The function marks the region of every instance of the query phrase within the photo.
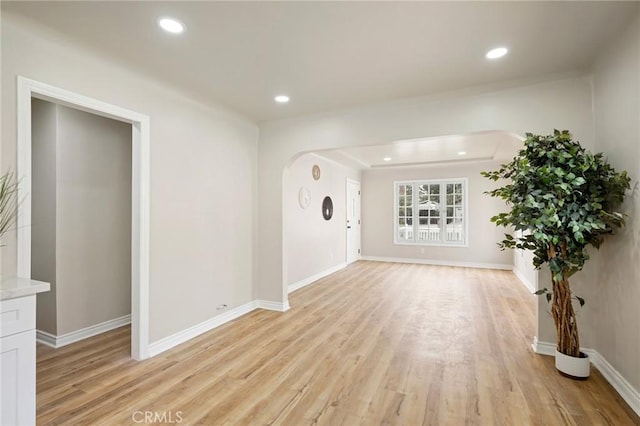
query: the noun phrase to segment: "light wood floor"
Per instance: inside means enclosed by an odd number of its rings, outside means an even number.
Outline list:
[[[532,353],[535,296],[529,295],[511,272],[504,271],[368,262],[359,262],[291,295],[291,310],[285,313],[258,310],[147,361],[136,362],[129,359],[129,328],[123,328],[56,350],[39,345],[37,359],[37,424],[107,425],[136,424],[147,410],[176,423],[213,425],[312,424],[337,425],[634,425],[640,421],[594,368],[590,380],[581,382],[563,378],[555,371],[552,358]]]

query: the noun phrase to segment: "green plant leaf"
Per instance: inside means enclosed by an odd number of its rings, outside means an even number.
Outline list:
[[[19,202],[18,197],[18,191],[19,183],[13,172],[8,172],[1,176],[0,177],[0,237],[1,237],[12,228],[17,220],[17,214]]]

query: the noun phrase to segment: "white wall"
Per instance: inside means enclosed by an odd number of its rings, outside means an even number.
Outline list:
[[[284,197],[286,252],[285,260],[287,265],[289,285],[345,264],[346,258],[346,178],[360,181],[360,175],[358,171],[347,168],[314,154],[305,154],[296,159],[285,173],[285,193]],[[334,208],[333,217],[328,221],[323,218],[321,206],[325,196],[331,196]],[[299,190],[303,186],[310,190],[311,196],[310,205],[305,209],[301,208],[298,199]],[[320,180],[314,180],[311,172],[313,165],[318,165],[321,171]]]
[[[640,172],[640,19],[636,21],[605,49],[596,64],[594,72],[594,100],[595,144],[598,151],[604,152],[609,161],[618,171],[627,170],[632,180],[633,189],[623,207],[623,212],[627,214],[626,226],[613,237],[608,239],[594,257],[598,267],[595,283],[595,297],[586,301],[594,307],[595,314],[591,325],[595,330],[594,348],[640,393],[640,192],[639,184]]]
[[[162,82],[154,81],[153,76],[142,75],[60,36],[3,11],[2,19],[2,170],[16,169],[16,77],[20,75],[151,116],[150,174],[150,343],[207,320],[224,311],[216,311],[216,305],[225,304],[232,308],[254,300],[254,246],[256,214],[257,127],[246,119],[220,106],[200,104]],[[2,273],[9,275],[16,272],[16,255],[15,234],[3,241],[6,245],[2,250]]]
[[[533,292],[537,290],[538,282],[538,272],[533,265],[533,253],[528,250],[515,249],[513,252],[513,271],[524,284],[529,291]]]
[[[31,259],[31,278],[50,283],[50,291],[37,294],[36,329],[55,335],[57,334],[57,314],[56,297],[57,293],[56,276],[56,198],[57,116],[58,110],[55,104],[34,99],[32,103],[32,215],[31,244],[32,248]]]
[[[501,163],[493,162],[440,165],[424,167],[373,169],[363,172],[362,195],[363,236],[362,241],[363,256],[427,260],[460,264],[470,264],[510,268],[512,264],[512,252],[499,250],[496,243],[504,239],[504,228],[499,228],[489,221],[491,217],[506,210],[504,202],[483,193],[496,187],[495,183],[480,175],[481,171],[487,171],[497,169]],[[394,240],[394,181],[432,179],[447,179],[450,178],[468,178],[468,247],[456,247],[405,245],[395,245]]]
[[[131,251],[132,125],[58,105],[57,151],[56,254],[57,320],[57,335],[62,335],[131,314]]]
[[[326,148],[383,144],[398,140],[426,137],[470,133],[475,131],[502,130],[521,135],[527,132],[548,134],[555,128],[572,130],[575,136],[588,146],[593,144],[593,127],[591,111],[591,80],[587,77],[575,77],[562,80],[539,83],[521,87],[470,91],[444,96],[406,100],[316,115],[262,123],[260,127],[258,207],[259,211],[258,284],[259,298],[274,301],[286,300],[283,283],[287,283],[287,271],[283,271],[283,209],[282,174],[290,159],[298,153]]]

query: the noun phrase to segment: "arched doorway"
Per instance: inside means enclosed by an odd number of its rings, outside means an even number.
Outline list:
[[[473,243],[454,253],[455,249],[444,249],[415,245],[395,245],[393,239],[393,180],[414,179],[427,175],[438,179],[472,173],[473,179],[470,189],[476,191],[473,202],[476,206],[494,203],[488,196],[485,200],[475,181],[487,184],[479,174],[479,170],[491,168],[512,158],[522,146],[523,137],[506,131],[486,131],[463,134],[395,141],[385,145],[361,146],[299,153],[290,159],[283,173],[283,251],[282,290],[285,301],[288,293],[309,284],[346,266],[346,223],[344,219],[346,206],[345,181],[350,178],[361,183],[362,199],[362,254],[365,259],[382,258],[421,262],[431,261],[446,264],[512,269],[516,262],[510,253],[492,257],[486,254],[495,248],[496,237],[490,235],[502,232],[486,220],[490,236],[484,236],[476,229],[469,231]],[[320,204],[326,195],[333,195],[334,208],[340,223],[331,228],[322,217]],[[300,205],[305,196],[309,198],[309,206]],[[316,167],[321,169],[317,180],[315,174]],[[481,221],[472,218],[475,228]],[[519,256],[519,265],[527,265]]]

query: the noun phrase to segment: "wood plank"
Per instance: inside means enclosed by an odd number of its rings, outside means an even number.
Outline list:
[[[581,425],[585,424],[640,425],[640,420],[595,369],[589,381],[577,382],[561,377],[555,370],[552,358],[533,354],[530,347],[535,328],[535,296],[530,295],[513,274],[507,271],[360,261],[290,295],[291,310],[283,314],[259,309],[144,362],[129,359],[130,332],[127,326],[56,350],[38,344],[37,356],[37,424],[133,424],[132,414],[141,410],[175,417],[179,411],[183,424],[248,425],[259,424],[298,425],[310,424],[333,425],[383,424],[406,425]]]

